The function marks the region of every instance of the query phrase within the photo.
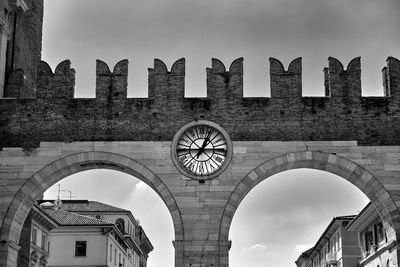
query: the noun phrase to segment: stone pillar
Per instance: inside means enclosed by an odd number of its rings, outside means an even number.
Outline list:
[[[12,27],[12,23],[10,21],[11,16],[10,14],[17,9],[19,9],[25,12],[29,8],[25,0],[9,0],[7,1],[0,1],[0,98],[4,98],[4,88],[6,83],[5,78],[6,62],[7,54],[7,42],[10,37],[12,31],[13,31]]]
[[[175,263],[174,267],[183,267],[185,266],[184,261],[184,254],[185,256],[184,249],[184,241],[182,240],[176,240],[172,242],[175,249]]]
[[[0,245],[0,267],[17,267],[18,253],[19,249],[20,251],[20,246],[17,245],[14,241],[10,241],[6,242],[2,241]]]
[[[175,267],[229,267],[229,261],[228,256],[231,245],[231,242],[227,240],[222,241],[220,240],[188,240],[184,241],[180,240],[181,241],[175,241],[173,242],[175,249]]]

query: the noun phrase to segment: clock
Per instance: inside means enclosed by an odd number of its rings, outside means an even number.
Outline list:
[[[172,146],[172,158],[177,168],[186,176],[193,179],[204,180],[214,178],[223,172],[229,163],[232,156],[232,147],[230,139],[226,131],[213,122],[201,120],[203,121],[192,122],[184,126],[175,136]]]

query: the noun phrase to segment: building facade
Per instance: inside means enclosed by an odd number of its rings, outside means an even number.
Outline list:
[[[356,231],[358,234],[358,243],[361,251],[361,255],[359,263],[361,267],[390,267],[397,266],[397,260],[396,242],[388,240],[386,230],[382,221],[376,209],[370,202],[346,228],[350,231]]]
[[[317,242],[314,247],[302,253],[296,261],[297,267],[357,267],[360,256],[360,251],[358,247],[357,232],[348,230],[346,227],[356,216],[342,216],[340,217],[335,217],[330,223]]]
[[[48,263],[51,267],[62,266],[91,266],[130,267],[145,267],[147,263],[148,254],[153,250],[153,246],[149,240],[141,227],[130,211],[95,201],[81,200],[64,200],[57,203],[53,206],[46,206],[44,212],[56,221],[58,226],[51,233],[51,239],[52,245],[50,249],[51,256]]]
[[[21,246],[20,255],[18,259],[18,267],[43,267],[47,266],[50,256],[50,233],[57,225],[56,221],[54,220],[44,212],[44,210],[37,205],[34,205],[29,214],[24,224],[22,237],[19,245]]]
[[[153,246],[147,237],[142,227],[129,211],[99,202],[84,200],[78,200],[52,201],[42,200],[33,208],[25,222],[20,244],[21,250],[18,265],[20,267],[48,267],[84,266],[131,267],[146,267],[149,253],[153,250]]]

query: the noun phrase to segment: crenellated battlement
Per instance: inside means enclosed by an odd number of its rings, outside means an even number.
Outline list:
[[[158,102],[164,102],[169,99],[185,98],[185,59],[181,58],[172,64],[170,72],[165,62],[155,58],[153,68],[148,68],[148,99],[154,99]],[[323,69],[324,79],[325,96],[357,99],[361,97],[361,58],[357,57],[351,60],[345,69],[343,64],[336,58],[328,57],[328,67]],[[222,61],[212,58],[211,67],[206,69],[207,79],[207,98],[243,98],[243,58],[238,58],[231,63],[228,72]],[[75,83],[75,72],[69,60],[65,60],[56,66],[54,73],[46,62],[40,61],[38,68],[38,86],[36,94],[36,98],[57,97],[73,98]],[[283,64],[277,58],[269,58],[270,66],[269,65],[271,98],[297,98],[302,97],[302,58],[297,58],[292,61],[286,70]],[[127,98],[128,60],[124,59],[116,64],[112,72],[107,64],[100,60],[96,60],[96,99],[120,99]],[[396,96],[399,87],[400,61],[392,57],[388,57],[386,66],[382,70],[384,97]],[[17,70],[10,76],[8,86],[8,97],[17,98],[33,98],[23,96],[23,70]]]
[[[392,57],[387,58],[387,65],[382,69],[383,85],[385,96],[381,97],[361,97],[361,66],[360,57],[355,58],[348,63],[346,69],[339,60],[330,57],[323,73],[324,77],[325,97],[302,97],[302,58],[296,58],[286,68],[278,59],[270,58],[270,81],[271,97],[243,97],[243,58],[238,58],[231,63],[228,70],[220,60],[212,59],[210,68],[206,68],[207,80],[207,97],[193,98],[185,98],[185,58],[177,60],[169,69],[160,59],[155,59],[153,67],[148,69],[148,98],[127,98],[128,60],[123,60],[117,63],[112,70],[104,61],[96,60],[96,98],[74,98],[75,82],[75,71],[71,66],[71,62],[66,60],[57,65],[54,72],[47,63],[42,61],[38,64],[36,97],[24,93],[24,70],[16,70],[9,76],[8,93],[9,98],[0,99],[0,147],[11,146],[36,147],[40,141],[62,141],[157,140],[170,141],[178,129],[187,122],[200,119],[213,121],[225,128],[234,140],[269,140],[273,141],[312,140],[355,140],[364,145],[400,145],[400,61]]]
[[[383,83],[384,91],[385,96],[399,95],[400,85],[400,60],[397,59],[390,56],[387,60],[387,66],[385,66],[382,70]]]
[[[106,63],[100,60],[96,60],[96,98],[103,100],[114,99],[127,98],[127,90],[128,68],[128,60],[123,60],[118,62],[114,67],[113,72],[110,71],[110,69]]]
[[[302,97],[302,63],[301,58],[297,58],[292,61],[289,65],[287,70],[285,70],[283,64],[279,60],[274,58],[270,58],[270,79],[271,97],[275,98]]]
[[[75,70],[71,68],[71,63],[68,59],[58,64],[55,69],[54,73],[49,65],[45,61],[40,61],[38,68],[37,75],[38,79],[37,84],[36,99],[55,98],[74,98],[75,76]]]
[[[173,63],[169,72],[165,62],[155,58],[153,68],[148,68],[148,98],[161,103],[171,99],[185,98],[185,59],[182,58]],[[350,61],[345,69],[343,64],[335,58],[328,57],[328,67],[323,69],[324,79],[325,96],[357,99],[361,97],[361,58],[357,57]],[[211,62],[211,68],[206,68],[207,80],[207,98],[213,99],[218,98],[243,98],[243,58],[239,58],[233,61],[227,71],[225,66],[220,60],[213,58]],[[40,61],[37,72],[38,84],[35,98],[73,98],[75,87],[75,70],[71,68],[71,63],[68,59],[56,65],[54,73],[46,62]],[[277,58],[270,58],[269,63],[271,98],[302,98],[302,58],[297,58],[292,61],[286,71],[283,64]],[[96,99],[122,99],[127,97],[128,65],[128,60],[124,59],[116,64],[112,72],[107,64],[100,60],[96,60]],[[386,66],[382,70],[384,97],[390,97],[398,93],[400,84],[399,80],[400,74],[400,60],[389,56]],[[32,96],[27,97],[24,93],[24,71],[20,69],[13,72],[8,79],[7,90],[7,98],[32,98]]]
[[[148,88],[148,94],[149,98],[153,99],[157,102],[161,103],[170,100],[175,100],[184,97],[185,77],[185,60],[186,59],[182,58],[173,63],[171,70],[172,71],[168,71],[166,64],[162,61],[158,59],[154,59],[154,67],[148,69],[148,79],[149,83]]]

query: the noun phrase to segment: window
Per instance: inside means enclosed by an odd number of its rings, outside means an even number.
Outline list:
[[[383,242],[381,241],[385,241],[386,237],[385,239],[385,232],[383,226],[383,224],[379,222],[376,226],[377,231],[378,243]]]
[[[109,260],[111,263],[112,259],[112,244],[110,244],[110,255]]]
[[[116,249],[114,249],[114,265],[116,265],[116,255],[117,257]]]
[[[125,267],[125,258],[123,258],[123,262],[122,266]]]
[[[76,241],[75,246],[75,256],[86,256],[87,242],[88,241]]]
[[[35,244],[36,244],[37,240],[37,229],[34,227],[33,226],[32,232],[32,236],[31,240],[32,238],[31,242]]]
[[[118,218],[120,219],[117,219],[115,225],[116,223],[116,226],[119,230],[121,233],[125,233],[125,224],[123,219],[122,218]]]
[[[364,249],[368,254],[369,252],[369,251],[373,243],[373,232],[368,230],[364,232],[364,237],[365,243]]]
[[[45,233],[42,233],[41,244],[41,248],[44,250],[46,250],[46,246],[47,236]]]

